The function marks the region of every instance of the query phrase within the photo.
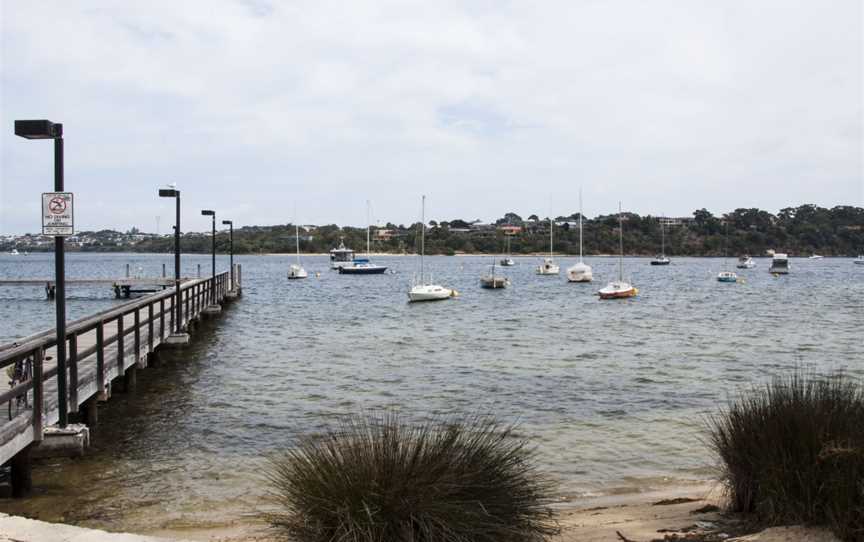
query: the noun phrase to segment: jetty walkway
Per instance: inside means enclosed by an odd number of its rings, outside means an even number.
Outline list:
[[[67,357],[67,402],[70,418],[93,427],[98,423],[97,402],[109,401],[113,387],[119,386],[125,391],[135,390],[136,370],[158,363],[158,350],[165,347],[181,346],[189,341],[189,334],[201,318],[219,314],[223,303],[237,298],[242,290],[242,268],[238,263],[233,274],[226,271],[212,278],[192,279],[182,283],[179,315],[175,309],[176,291],[172,288],[136,299],[87,317],[69,322],[66,329]],[[32,363],[32,377],[0,394],[0,465],[11,465],[12,494],[19,497],[30,490],[30,452],[45,445],[46,434],[52,436],[57,429],[50,427],[58,422],[60,400],[57,383],[56,332],[51,329],[30,336],[10,344],[0,345],[0,381],[4,378],[8,368],[17,362]],[[181,334],[175,333],[178,317]]]

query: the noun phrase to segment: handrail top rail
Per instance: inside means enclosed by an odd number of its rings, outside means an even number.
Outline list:
[[[75,321],[67,325],[66,337],[88,331],[95,328],[101,322],[124,316],[138,309],[172,297],[177,294],[174,289],[167,289],[160,292],[137,299]],[[23,342],[14,347],[0,350],[0,368],[7,366],[13,361],[29,354],[41,348],[46,349],[56,345],[56,335],[53,329],[34,334],[23,339]],[[200,284],[205,284],[212,280],[213,276],[205,278],[194,279],[181,283],[181,291],[187,290]],[[229,272],[225,271],[216,275],[217,280],[223,276],[228,276]]]

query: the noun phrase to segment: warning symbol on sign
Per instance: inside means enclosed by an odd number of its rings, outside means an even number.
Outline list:
[[[42,193],[43,225],[43,234],[54,236],[69,236],[74,235],[73,206],[73,194],[65,192]]]

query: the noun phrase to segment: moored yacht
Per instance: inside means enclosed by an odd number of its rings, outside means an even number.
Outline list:
[[[783,253],[775,253],[773,257],[769,272],[773,274],[789,274],[790,270],[790,263],[787,254]]]
[[[499,264],[502,266],[514,266],[515,264],[514,260],[510,257],[510,235],[505,233],[506,243],[506,249],[507,255],[500,260]]]
[[[639,291],[631,284],[623,279],[623,221],[621,208],[621,204],[619,201],[619,275],[618,280],[610,282],[608,285],[597,292],[601,299],[615,299],[635,297]]]
[[[429,282],[425,282],[424,266],[425,246],[425,194],[422,198],[422,206],[420,226],[421,228],[421,242],[419,258],[420,268],[420,277],[419,282],[414,283],[411,287],[408,293],[409,300],[413,302],[442,300],[447,299],[456,295],[454,290],[432,283],[431,276]]]
[[[302,267],[300,259],[299,232],[299,225],[295,224],[296,254],[296,263],[290,265],[288,270],[287,279],[303,279],[308,277],[307,271]]]
[[[490,274],[481,276],[480,283],[481,287],[487,289],[502,289],[507,287],[511,284],[509,278],[500,275],[496,275],[495,270],[495,262],[493,258]]]
[[[659,266],[668,265],[672,262],[665,254],[665,232],[664,223],[661,217],[660,221],[661,231],[661,252],[652,259],[650,263],[653,266]]]
[[[583,213],[582,206],[582,192],[580,187],[579,232],[579,262],[570,267],[567,271],[567,277],[569,282],[591,282],[593,278],[592,268],[583,262],[583,236],[582,217]]]
[[[371,237],[370,239],[371,225],[369,217],[369,202],[367,201],[367,236],[366,258],[353,258],[353,265],[347,266],[342,266],[337,269],[340,274],[354,274],[358,275],[375,274],[382,274],[387,271],[387,267],[374,264],[369,260]]]
[[[550,250],[549,257],[544,259],[543,263],[536,268],[536,273],[540,275],[558,275],[560,272],[560,267],[554,262],[553,255],[553,235],[554,223],[551,216],[549,221],[550,233]]]
[[[864,255],[859,255],[854,261],[855,264],[864,265]]]
[[[720,282],[726,282],[733,283],[738,281],[737,274],[731,271],[721,271],[718,275],[717,280]]]
[[[330,268],[333,270],[339,270],[341,267],[353,265],[354,255],[354,250],[345,247],[343,238],[340,238],[340,245],[336,248],[330,250]]]
[[[756,263],[753,260],[749,255],[745,254],[746,255],[739,256],[738,261],[736,267],[740,269],[751,269],[756,267]]]

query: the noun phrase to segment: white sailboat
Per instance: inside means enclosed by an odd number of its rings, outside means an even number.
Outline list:
[[[560,271],[560,267],[554,262],[553,255],[553,238],[554,222],[550,215],[549,223],[550,231],[550,250],[549,257],[544,259],[543,263],[536,268],[536,273],[540,275],[558,275]]]
[[[661,252],[652,259],[651,264],[653,266],[661,266],[670,264],[670,260],[665,254],[665,232],[664,223],[662,218],[660,218],[661,234]]]
[[[296,255],[296,263],[289,265],[287,279],[302,279],[308,277],[308,273],[302,266],[300,260],[299,233],[299,225],[295,224]]]
[[[738,277],[736,273],[728,269],[728,223],[725,227],[724,236],[724,269],[718,274],[717,279],[720,282],[731,283],[735,283],[738,281]]]
[[[582,206],[582,192],[580,188],[579,232],[579,262],[569,268],[567,272],[568,280],[570,282],[591,282],[593,278],[592,268],[583,262],[583,236],[582,217],[583,213]]]
[[[480,282],[483,289],[502,289],[508,287],[510,284],[510,278],[495,274],[495,261],[493,257],[490,274],[481,276]]]
[[[431,275],[429,283],[425,281],[424,267],[425,245],[425,195],[422,196],[421,228],[420,265],[420,273],[419,282],[415,282],[409,290],[408,297],[411,302],[442,300],[455,296],[455,291],[436,284],[431,284]]]
[[[506,246],[506,256],[500,260],[500,266],[514,266],[515,264],[514,260],[511,258],[510,241],[510,235],[505,232]]]
[[[623,221],[621,208],[621,204],[619,201],[619,275],[618,280],[610,282],[608,285],[597,292],[601,299],[615,299],[635,297],[639,291],[631,284],[623,279]]]

